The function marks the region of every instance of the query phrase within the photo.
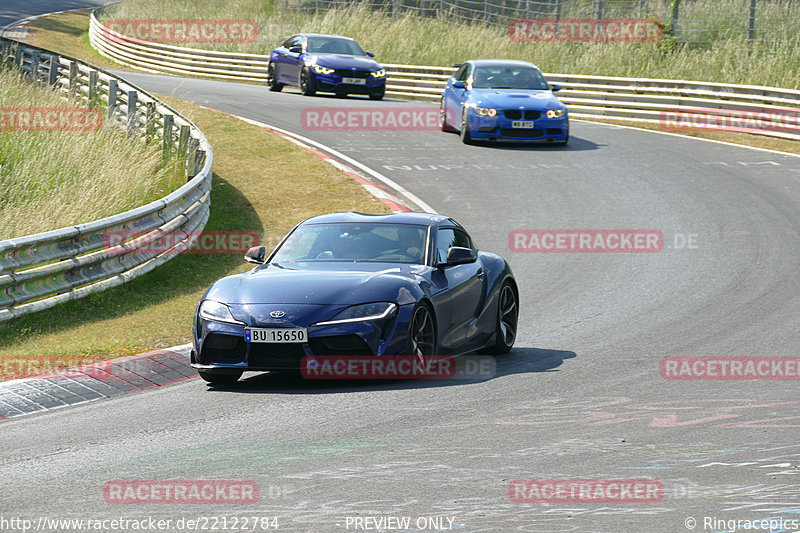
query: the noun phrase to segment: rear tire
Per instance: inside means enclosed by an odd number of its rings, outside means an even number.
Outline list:
[[[316,93],[315,81],[308,67],[304,67],[301,72],[300,79],[300,89],[302,94],[306,96],[314,96]]]
[[[242,375],[243,371],[234,370],[228,372],[198,371],[201,378],[210,384],[216,386],[222,386],[231,385],[237,382]]]
[[[453,127],[447,122],[447,111],[445,101],[443,97],[440,104],[439,117],[439,124],[441,131],[446,132],[451,132],[455,131]]]
[[[270,91],[276,92],[280,92],[283,88],[284,84],[278,82],[276,77],[274,63],[270,62],[267,69],[267,84]]]
[[[518,322],[518,313],[519,311],[516,292],[513,285],[510,281],[505,281],[501,287],[498,299],[498,310],[497,323],[495,335],[496,339],[494,344],[485,350],[489,353],[498,355],[508,353],[513,347],[516,337]]]

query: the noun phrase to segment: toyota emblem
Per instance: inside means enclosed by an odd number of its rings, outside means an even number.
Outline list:
[[[277,319],[285,316],[285,312],[278,310],[270,312],[270,316]]]

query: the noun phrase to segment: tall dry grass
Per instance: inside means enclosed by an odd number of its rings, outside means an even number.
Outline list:
[[[742,0],[697,0],[682,3],[681,27],[689,40],[708,41],[700,45],[681,45],[669,51],[660,43],[521,43],[511,41],[505,27],[480,24],[453,24],[448,19],[422,18],[411,15],[393,18],[388,13],[374,12],[364,5],[311,13],[272,7],[272,3],[261,0],[199,0],[189,3],[182,0],[129,0],[112,6],[104,18],[206,18],[256,19],[259,24],[259,37],[256,43],[191,45],[197,47],[265,54],[293,33],[307,31],[342,34],[356,38],[365,49],[374,51],[382,62],[428,65],[447,65],[473,58],[513,58],[533,61],[547,72],[636,77],[666,78],[778,86],[800,89],[800,6],[780,0],[759,0],[756,21],[756,40],[749,44],[746,39],[746,6]],[[652,0],[641,16],[668,19],[669,2]],[[605,16],[619,15],[609,8]]]
[[[160,197],[179,185],[172,168],[163,168],[160,154],[156,148],[130,139],[122,131],[106,127],[95,131],[11,131],[7,128],[0,128],[0,240],[56,229],[71,225],[88,222],[142,205]],[[0,108],[56,107],[63,108],[78,106],[76,102],[68,103],[52,91],[25,81],[15,70],[0,71]]]

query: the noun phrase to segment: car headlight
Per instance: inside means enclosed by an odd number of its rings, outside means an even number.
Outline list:
[[[326,75],[332,74],[335,70],[335,69],[322,66],[318,65],[313,65],[313,68],[316,73]]]
[[[390,302],[377,302],[352,306],[344,310],[331,319],[326,321],[313,324],[317,326],[338,324],[361,321],[366,321],[382,319],[392,316],[397,311],[397,305]]]
[[[496,116],[497,112],[497,110],[493,108],[489,108],[477,107],[477,106],[474,108],[476,113],[481,116],[487,116],[492,117]]]
[[[551,119],[555,118],[559,118],[564,116],[566,111],[563,109],[556,109],[552,110],[547,110],[546,115],[546,117]]]
[[[381,78],[386,76],[386,72],[385,69],[383,69],[373,72],[371,72],[370,75],[375,78]]]
[[[236,324],[240,324],[244,325],[244,323],[234,319],[228,306],[220,302],[212,300],[204,300],[200,306],[199,313],[200,317],[205,319]]]

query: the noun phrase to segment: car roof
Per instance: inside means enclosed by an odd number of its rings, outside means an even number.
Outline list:
[[[539,68],[534,63],[526,61],[516,60],[494,59],[468,60],[468,62],[477,67],[491,67],[514,66],[531,66],[535,68]]]
[[[308,33],[299,33],[294,35],[305,37],[325,37],[345,39],[349,40],[354,41],[355,39],[345,36],[330,34]]]
[[[302,222],[302,224],[334,223],[349,222],[397,223],[402,224],[429,225],[434,225],[450,219],[443,215],[420,212],[404,212],[388,214],[375,214],[355,212],[338,212],[320,215],[309,218]]]

